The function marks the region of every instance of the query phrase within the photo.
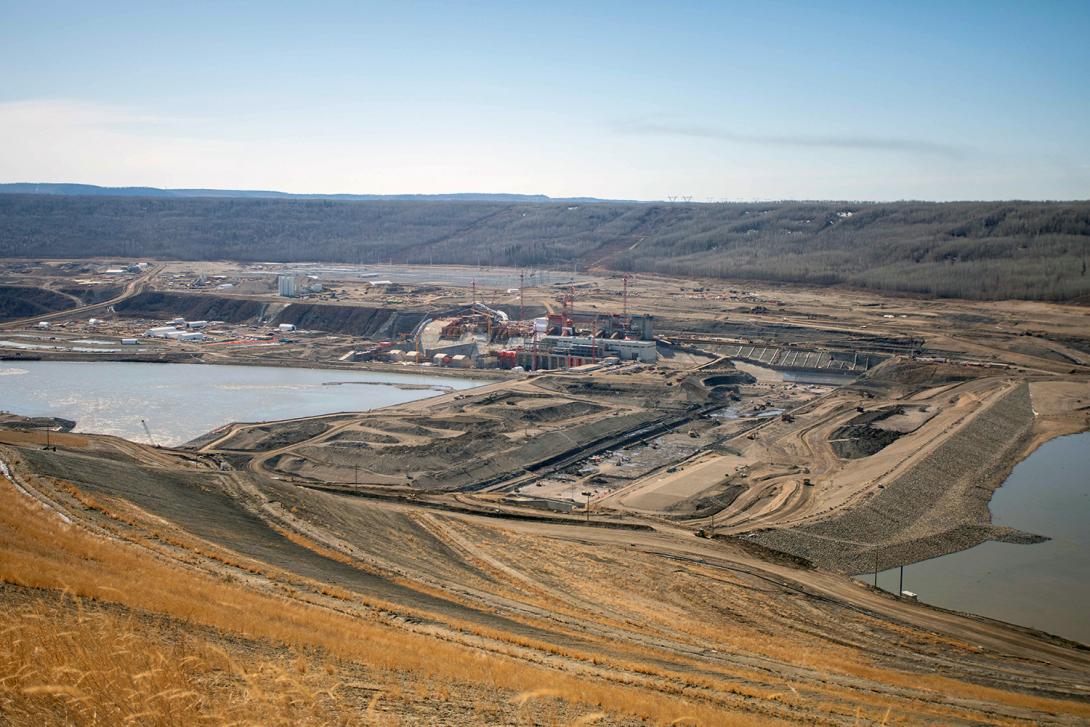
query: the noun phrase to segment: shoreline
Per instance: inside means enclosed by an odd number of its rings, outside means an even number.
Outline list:
[[[774,528],[755,532],[752,540],[763,546],[813,562],[817,566],[852,576],[905,566],[970,549],[986,541],[1030,544],[1050,540],[1049,536],[993,523],[990,504],[995,492],[1006,482],[1014,468],[1047,442],[1059,437],[1090,431],[1090,420],[1081,421],[1069,414],[1058,419],[1035,411],[1029,398],[1030,381],[1023,381],[1017,388],[989,407],[922,461],[881,489],[874,497],[823,520],[793,528]],[[951,468],[989,454],[970,439],[989,439],[983,430],[1002,428],[1008,426],[993,452],[996,458],[961,472],[952,484],[945,478]],[[1014,412],[998,409],[1024,388],[1023,421],[1012,421]],[[892,535],[859,542],[848,534],[887,533]],[[896,530],[900,518],[909,523]]]
[[[457,378],[491,380],[518,380],[522,375],[501,369],[490,369],[427,367],[413,367],[377,362],[351,363],[310,361],[264,361],[260,359],[250,360],[212,361],[204,360],[204,352],[172,352],[166,355],[158,354],[147,355],[116,353],[45,352],[23,355],[0,352],[0,363],[10,363],[44,361],[136,363],[277,368],[293,368],[355,372],[397,373],[416,376],[441,376]]]

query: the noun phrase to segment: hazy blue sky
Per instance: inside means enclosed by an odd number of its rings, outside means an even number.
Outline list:
[[[690,194],[695,200],[770,198],[925,199],[1090,198],[1090,2],[662,2],[387,3],[345,2],[0,2],[0,181],[66,181],[113,185],[279,189],[292,192],[421,193],[484,191],[654,199]]]

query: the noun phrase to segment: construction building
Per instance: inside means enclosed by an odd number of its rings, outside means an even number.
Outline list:
[[[595,363],[611,357],[624,361],[636,361],[644,363],[656,363],[658,356],[655,341],[600,338],[587,336],[569,336],[547,335],[539,338],[533,344],[500,353],[500,365],[505,368],[520,366],[528,370],[548,370],[570,368]]]

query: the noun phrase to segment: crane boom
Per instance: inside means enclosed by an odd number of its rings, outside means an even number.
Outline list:
[[[141,419],[141,423],[147,435],[149,441],[153,447],[158,448],[159,446],[155,441],[152,435],[149,427],[144,419]]]

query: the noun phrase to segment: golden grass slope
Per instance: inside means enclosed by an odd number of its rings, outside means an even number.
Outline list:
[[[152,557],[132,545],[91,535],[20,495],[9,482],[0,477],[0,581],[29,588],[46,589],[162,615],[189,624],[214,628],[179,645],[165,645],[125,618],[35,604],[3,605],[5,635],[0,692],[1,716],[16,723],[143,724],[231,723],[262,724],[341,723],[345,705],[333,698],[309,702],[299,696],[335,686],[282,675],[283,665],[271,660],[238,657],[226,668],[220,640],[231,634],[256,640],[271,648],[315,649],[322,670],[338,670],[342,660],[377,675],[384,693],[395,693],[376,703],[377,711],[396,699],[403,704],[389,706],[389,719],[410,712],[415,693],[392,689],[408,676],[433,688],[471,694],[482,714],[453,723],[488,724],[511,711],[514,723],[548,723],[548,713],[574,720],[606,709],[612,716],[604,722],[646,721],[665,723],[687,718],[701,724],[754,724],[757,714],[735,715],[715,706],[690,704],[676,697],[584,679],[404,631],[372,619],[351,616],[289,598],[255,592]],[[553,705],[516,717],[527,705],[547,697]],[[348,724],[370,722],[351,705]],[[251,674],[278,674],[257,680],[260,690],[248,686]],[[284,712],[284,697],[299,707]]]
[[[784,720],[820,724],[1068,722],[1090,719],[1090,705],[979,685],[958,678],[893,669],[852,644],[821,635],[831,615],[804,599],[787,600],[742,576],[698,567],[680,575],[678,562],[509,531],[495,526],[424,517],[447,543],[463,543],[466,558],[482,561],[481,578],[512,599],[554,609],[565,625],[526,615],[522,620],[561,635],[585,629],[585,647],[564,646],[420,612],[288,573],[199,539],[121,499],[93,497],[66,482],[37,476],[25,469],[16,449],[0,448],[0,456],[29,490],[47,490],[75,520],[70,525],[0,476],[0,583],[0,678],[0,720],[20,724],[574,724],[759,724]],[[968,645],[868,618],[859,619],[861,640],[877,635],[921,656],[934,643],[939,663]],[[334,559],[348,558],[294,532],[290,538]],[[698,655],[701,643],[730,654],[733,662]],[[609,651],[596,628],[620,635]],[[647,637],[641,642],[625,640],[623,628]],[[603,608],[627,622],[603,618]],[[667,641],[687,645],[673,652]],[[573,568],[585,576],[572,583]]]

